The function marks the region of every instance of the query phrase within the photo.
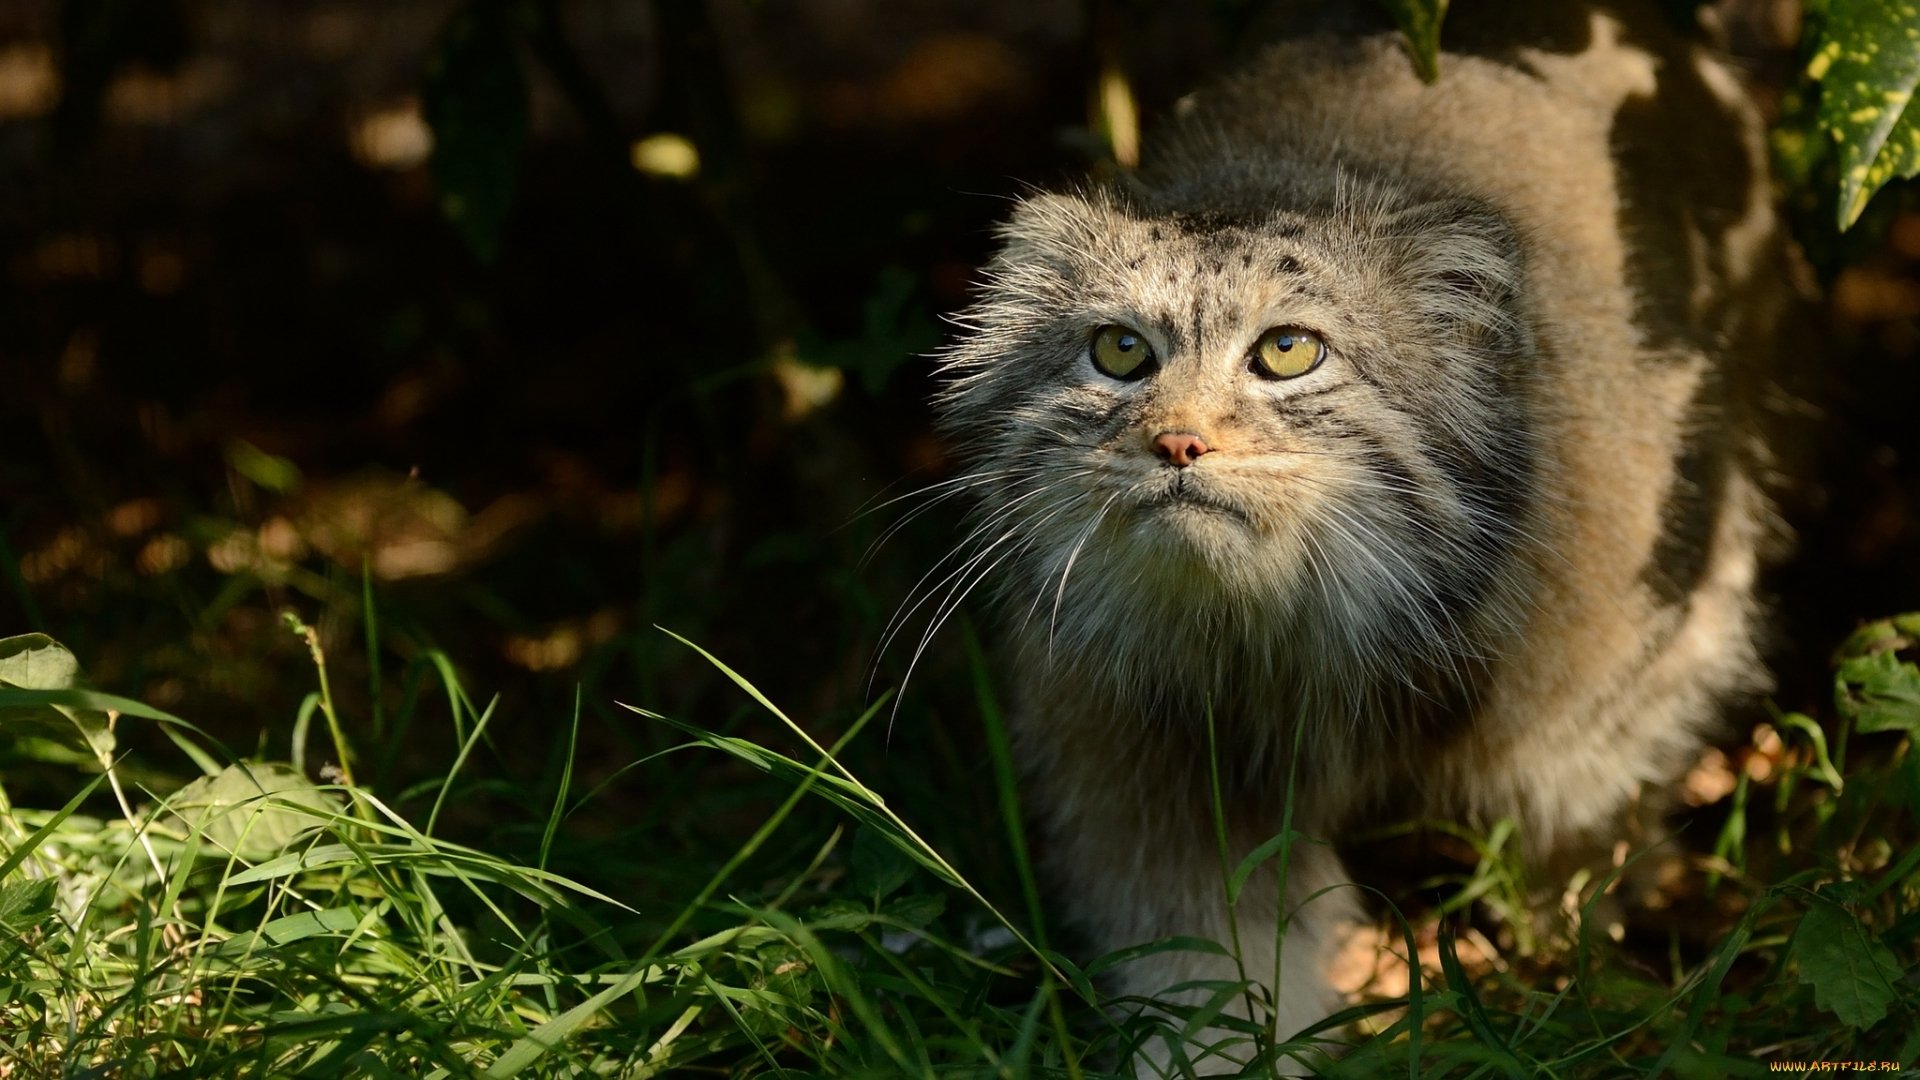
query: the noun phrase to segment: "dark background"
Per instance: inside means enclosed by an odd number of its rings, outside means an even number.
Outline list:
[[[955,506],[938,506],[868,557],[873,541],[915,503],[860,509],[948,475],[928,422],[929,361],[1011,197],[1107,167],[1088,92],[1103,63],[1125,71],[1147,122],[1231,57],[1242,5],[854,0],[534,3],[551,21],[518,46],[530,89],[528,142],[508,160],[513,197],[489,259],[445,219],[437,196],[421,103],[437,41],[461,4],[339,0],[236,4],[202,0],[5,1],[0,18],[0,635],[41,629],[71,646],[97,685],[191,718],[239,752],[284,759],[294,714],[315,681],[305,647],[278,622],[288,608],[319,627],[365,781],[405,803],[409,783],[441,772],[456,745],[426,657],[441,649],[479,704],[501,694],[465,817],[512,817],[553,781],[578,689],[581,786],[612,780],[597,805],[607,821],[653,820],[726,833],[724,765],[615,777],[618,768],[677,739],[615,701],[764,736],[772,722],[661,625],[709,648],[816,731],[833,732],[862,706],[886,620],[957,534]],[[1834,391],[1818,428],[1822,462],[1795,504],[1801,554],[1777,576],[1783,704],[1819,709],[1826,651],[1857,619],[1920,606],[1914,359],[1920,347],[1920,224],[1894,192],[1824,271],[1835,282],[1802,362]],[[938,828],[957,828],[988,796],[958,621],[934,639],[889,733],[865,737],[868,768],[952,779],[902,795],[949,808]],[[1733,40],[1769,105],[1792,71],[1793,23],[1752,3]],[[690,138],[702,156],[694,178],[651,175],[630,164],[631,143],[664,132]],[[14,748],[0,762],[15,800],[63,798],[71,777]],[[921,616],[879,660],[876,688],[897,684],[925,625]],[[183,767],[149,731],[125,734],[162,771]],[[363,586],[371,583],[381,647],[368,651]]]

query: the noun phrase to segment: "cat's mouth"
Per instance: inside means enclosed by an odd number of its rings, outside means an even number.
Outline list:
[[[1197,480],[1189,470],[1182,470],[1164,482],[1153,485],[1144,495],[1141,504],[1143,508],[1171,513],[1198,512],[1229,516],[1244,522],[1248,521],[1245,510],[1236,503],[1210,490],[1208,485]]]

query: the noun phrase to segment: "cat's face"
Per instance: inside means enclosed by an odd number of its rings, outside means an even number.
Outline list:
[[[1521,272],[1510,231],[1486,208],[1457,201],[1395,205],[1359,199],[1315,214],[1163,214],[1071,197],[1047,196],[1024,204],[1007,227],[983,297],[960,321],[968,333],[947,352],[942,425],[960,444],[982,506],[974,547],[1018,618],[1043,619],[1057,649],[1151,653],[1153,639],[1184,635],[1224,650],[1288,648],[1310,637],[1359,656],[1407,643],[1448,646],[1494,582],[1526,520],[1535,418],[1527,384],[1537,359],[1517,301]]]

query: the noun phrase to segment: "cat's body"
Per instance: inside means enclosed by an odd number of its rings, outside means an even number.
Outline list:
[[[1103,950],[1184,934],[1239,944],[1242,964],[1199,952],[1163,952],[1123,970],[1124,990],[1152,994],[1194,978],[1274,986],[1281,1037],[1327,1014],[1326,949],[1357,903],[1350,888],[1306,898],[1345,879],[1329,846],[1295,844],[1282,899],[1270,868],[1249,881],[1229,927],[1210,779],[1217,766],[1231,865],[1280,830],[1291,770],[1296,830],[1325,839],[1381,814],[1518,821],[1537,862],[1578,857],[1618,835],[1627,805],[1686,766],[1723,700],[1765,686],[1754,643],[1757,558],[1769,532],[1756,406],[1786,295],[1785,249],[1770,208],[1759,122],[1731,77],[1647,10],[1593,11],[1557,7],[1553,48],[1516,12],[1454,15],[1448,42],[1481,43],[1476,55],[1443,54],[1439,81],[1424,85],[1396,36],[1300,36],[1186,105],[1136,180],[1109,190],[1028,199],[1015,213],[966,333],[950,352],[943,415],[983,493],[978,566],[1001,591],[1018,744],[1059,900]],[[1304,373],[1262,362],[1324,346]],[[1276,987],[1273,926],[1292,913]]]

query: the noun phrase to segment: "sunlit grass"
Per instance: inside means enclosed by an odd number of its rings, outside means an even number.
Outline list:
[[[1715,942],[1654,972],[1586,924],[1560,946],[1535,941],[1504,825],[1489,835],[1458,832],[1479,859],[1423,914],[1387,913],[1382,948],[1426,956],[1428,980],[1362,1003],[1291,1043],[1222,1011],[1257,987],[1221,983],[1205,1005],[1182,1007],[1106,996],[1101,974],[1144,950],[1228,947],[1178,939],[1095,959],[1061,948],[1026,850],[1011,759],[987,669],[974,651],[974,708],[985,723],[998,824],[996,889],[980,886],[888,803],[885,790],[942,778],[856,775],[845,755],[892,706],[883,696],[824,743],[718,658],[706,658],[790,736],[791,752],[636,708],[684,740],[619,774],[634,783],[660,778],[694,754],[724,755],[769,808],[731,847],[692,860],[636,831],[630,870],[693,887],[652,887],[636,902],[546,869],[557,844],[600,792],[575,792],[571,756],[514,858],[443,839],[439,822],[498,706],[477,709],[444,658],[428,658],[460,748],[416,820],[365,783],[313,783],[303,767],[230,760],[180,719],[75,689],[0,687],[0,722],[25,723],[57,704],[84,730],[92,707],[111,725],[160,724],[204,777],[173,793],[122,784],[125,761],[107,752],[94,776],[72,768],[72,800],[56,810],[0,805],[0,1076],[987,1076],[1113,1076],[1148,1042],[1165,1043],[1174,1062],[1217,1063],[1208,1044],[1224,1038],[1256,1077],[1309,1060],[1334,1076],[1758,1076],[1779,1060],[1918,1060],[1914,943],[1920,932],[1920,849],[1911,848],[1920,774],[1905,737],[1827,744],[1801,728],[1764,789],[1746,782],[1723,831],[1745,839],[1715,862],[1716,888],[1738,890],[1744,908]],[[1903,631],[1854,643],[1840,700],[1885,729],[1907,690]],[[294,725],[297,760],[316,710],[327,720],[338,759],[350,759],[351,721],[335,714],[316,649],[316,696]],[[1458,942],[1481,931],[1525,946],[1497,965]],[[1765,822],[1743,820],[1764,794],[1774,805]],[[569,747],[578,740],[579,710],[566,720]],[[1223,866],[1223,890],[1249,868]],[[1285,862],[1287,843],[1256,853]]]

